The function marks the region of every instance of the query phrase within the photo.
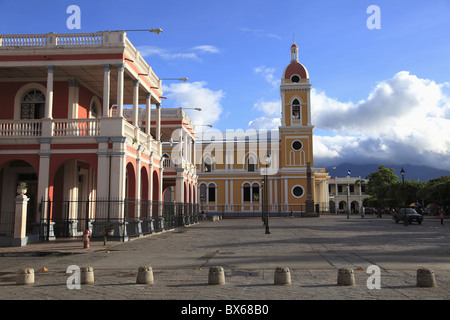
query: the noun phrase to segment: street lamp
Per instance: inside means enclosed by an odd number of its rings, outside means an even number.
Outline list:
[[[264,219],[264,223],[266,227],[265,234],[270,234],[269,225],[269,220],[268,199],[268,191],[269,187],[268,180],[268,167],[270,163],[270,156],[266,153],[265,160],[266,169],[265,171],[263,183],[263,199],[262,208]]]
[[[160,34],[164,31],[160,28],[153,28],[151,29],[138,29],[124,30],[122,31],[129,32],[142,31],[146,31],[158,34]]]
[[[160,78],[160,80],[176,80],[185,82],[188,81],[188,78]]]
[[[402,179],[402,189],[403,201],[403,205],[404,209],[403,214],[405,217],[405,222],[404,220],[405,225],[407,224],[405,202],[406,202],[405,197],[404,180],[405,172],[402,166],[400,173],[401,171]]]

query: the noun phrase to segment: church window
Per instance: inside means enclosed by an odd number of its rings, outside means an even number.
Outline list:
[[[212,171],[212,167],[211,160],[210,158],[206,158],[204,162],[204,172],[210,172]]]
[[[254,183],[252,187],[252,201],[255,202],[259,202],[259,185],[256,183]]]
[[[216,189],[215,185],[211,184],[210,184],[208,188],[208,201],[211,202],[215,202],[216,200]]]
[[[292,148],[297,151],[299,151],[302,147],[302,143],[299,141],[294,141],[292,144]]]
[[[292,188],[292,193],[294,197],[299,198],[303,196],[304,194],[304,190],[302,186],[298,185]]]
[[[292,104],[292,117],[295,119],[300,119],[300,107],[301,105],[298,99],[294,99],[293,103]]]
[[[245,183],[243,187],[243,201],[250,201],[251,199],[251,189],[250,184],[246,183]]]
[[[293,75],[291,78],[291,82],[296,83],[300,82],[300,77],[297,75]]]
[[[254,172],[255,170],[255,162],[253,158],[254,157],[249,157],[247,161],[247,166],[248,172]]]

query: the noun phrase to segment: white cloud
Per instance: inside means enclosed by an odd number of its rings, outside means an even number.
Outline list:
[[[262,66],[260,66],[253,69],[254,73],[262,76],[266,81],[267,82],[273,86],[273,87],[278,88],[281,82],[281,81],[275,78],[274,76],[275,68],[273,68]]]
[[[238,30],[244,33],[260,38],[271,38],[280,39],[282,38],[278,35],[273,33],[267,32],[265,30],[259,29],[252,29],[245,27],[239,27]]]
[[[281,117],[280,119],[281,111],[281,103],[279,100],[275,101],[264,101],[263,99],[259,99],[253,106],[254,110],[256,110],[261,116],[257,118],[250,121],[247,128],[257,130],[261,129],[265,129],[269,130],[278,129],[281,123]]]
[[[143,57],[148,57],[154,55],[160,56],[162,58],[166,60],[184,59],[197,61],[201,61],[201,60],[196,53],[191,52],[181,53],[173,53],[165,49],[154,46],[139,46],[137,48],[140,53]]]
[[[352,102],[342,102],[327,96],[325,92],[311,89],[312,120],[317,128],[330,130],[336,135],[332,136],[315,136],[315,156],[331,165],[347,162],[354,162],[371,163],[383,161],[387,163],[405,163],[427,165],[439,168],[448,168],[450,164],[450,96],[444,91],[448,84],[440,84],[427,79],[421,79],[404,71],[396,74],[393,78],[380,82],[369,95],[367,99],[356,103]]]
[[[219,53],[220,51],[217,47],[210,45],[201,45],[194,47],[191,49],[196,50],[201,52],[212,53]]]
[[[202,130],[201,125],[211,125],[218,120],[223,108],[222,109],[221,101],[225,95],[223,91],[221,90],[214,91],[206,87],[207,83],[205,82],[194,82],[190,83],[174,83],[167,86],[163,86],[163,90],[169,99],[173,99],[178,107],[189,108],[201,108],[203,111],[197,111],[189,109],[184,110],[196,126],[198,131]]]

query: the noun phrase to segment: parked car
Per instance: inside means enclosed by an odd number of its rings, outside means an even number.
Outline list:
[[[414,221],[418,223],[419,224],[421,224],[423,220],[423,216],[417,213],[415,209],[411,208],[402,208],[397,213],[397,211],[393,213],[393,218],[395,221],[395,223],[399,223],[397,222],[402,221],[405,223],[411,223]]]

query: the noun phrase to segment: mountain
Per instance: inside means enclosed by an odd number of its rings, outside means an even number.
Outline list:
[[[406,164],[402,165],[394,165],[384,164],[384,167],[394,169],[394,173],[401,179],[401,169],[403,168],[405,172],[405,180],[427,181],[444,176],[450,175],[450,171],[424,166]],[[357,177],[366,178],[370,173],[378,171],[378,167],[383,164],[356,164],[346,163],[332,167],[325,167],[331,177],[346,177],[350,169],[350,177]],[[316,166],[320,168],[320,165]]]

